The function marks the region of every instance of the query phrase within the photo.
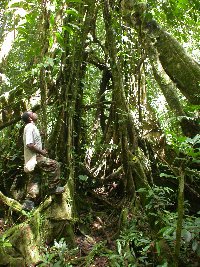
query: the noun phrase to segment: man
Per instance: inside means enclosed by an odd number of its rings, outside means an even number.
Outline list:
[[[64,192],[64,187],[58,186],[60,179],[60,167],[58,162],[47,157],[44,157],[47,155],[47,151],[42,148],[41,136],[39,131],[35,124],[38,118],[36,113],[29,111],[22,114],[22,119],[25,124],[23,136],[24,148],[24,158],[25,162],[24,167],[24,171],[28,173],[32,173],[36,167],[38,168],[47,174],[46,182],[48,185],[50,195],[51,194],[60,194]],[[29,210],[33,209],[36,201],[39,194],[39,182],[37,181],[37,177],[33,177],[29,179],[27,187],[27,192],[26,199],[23,205],[24,210]]]

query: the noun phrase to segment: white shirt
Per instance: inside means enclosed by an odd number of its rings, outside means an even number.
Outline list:
[[[30,123],[28,123],[24,128],[23,138],[24,146],[24,157],[25,163],[24,170],[25,172],[29,172],[33,171],[37,162],[36,159],[36,152],[30,150],[27,146],[28,144],[32,144],[36,145],[37,148],[42,149],[42,145],[41,138],[39,131],[35,124],[32,122]]]

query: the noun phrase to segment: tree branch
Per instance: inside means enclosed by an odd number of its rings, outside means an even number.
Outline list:
[[[12,210],[23,213],[22,205],[17,201],[11,198],[7,197],[0,191],[0,201],[4,203],[5,205],[10,207]],[[25,215],[25,214],[26,213],[22,214]]]

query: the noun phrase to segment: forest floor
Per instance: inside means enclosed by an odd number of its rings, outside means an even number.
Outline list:
[[[118,235],[120,211],[117,212],[116,205],[116,199],[108,198],[98,193],[96,194],[92,193],[92,195],[85,200],[89,204],[85,211],[81,212],[78,225],[75,234],[75,242],[79,250],[79,257],[86,257],[87,261],[91,261],[91,265],[86,265],[92,267],[106,267],[110,266],[108,258],[103,254],[112,254],[116,249],[116,244],[115,240],[117,235]],[[79,267],[84,266],[84,263],[77,265]]]

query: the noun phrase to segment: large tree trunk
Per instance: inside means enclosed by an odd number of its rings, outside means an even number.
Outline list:
[[[190,56],[188,56],[186,52],[176,39],[160,28],[155,29],[155,36],[158,36],[155,45],[159,54],[159,58],[162,65],[164,69],[173,82],[175,83],[185,97],[193,104],[200,104],[200,83],[199,85],[200,77],[200,67],[197,62],[193,60]]]
[[[180,124],[182,131],[184,135],[192,138],[199,133],[200,129],[199,123],[198,121],[191,118],[187,117],[187,114],[185,113],[177,95],[175,86],[171,81],[167,81],[166,76],[167,76],[164,71],[159,71],[156,67],[154,63],[152,63],[152,66],[155,79],[159,85],[162,91],[171,110],[175,112],[175,115],[179,117]]]
[[[185,114],[182,107],[177,94],[176,91],[175,85],[174,85],[166,74],[161,65],[158,59],[155,56],[154,61],[151,62],[152,66],[152,68],[155,80],[156,80],[168,104],[170,109],[175,112],[177,116],[185,116]]]
[[[178,88],[187,99],[193,104],[200,104],[200,68],[199,64],[188,55],[184,49],[177,40],[160,27],[156,21],[152,19],[148,19],[148,16],[146,16],[146,4],[138,1],[124,0],[122,3],[122,10],[123,16],[126,21],[130,26],[135,28],[142,27],[143,32],[146,33],[146,38],[148,38],[150,42],[152,42],[155,48],[157,49],[160,61],[165,71]]]
[[[123,74],[120,60],[117,55],[117,51],[116,42],[112,21],[112,10],[109,1],[104,0],[104,18],[106,30],[106,38],[111,64],[112,77],[113,85],[113,98],[115,114],[115,124],[118,126],[116,130],[119,137],[119,144],[121,151],[121,159],[125,175],[124,176],[124,190],[129,200],[133,200],[135,197],[135,191],[142,187],[147,189],[148,185],[147,178],[141,162],[140,156],[138,152],[138,144],[137,139],[138,139],[133,119],[130,111],[128,105],[125,94],[123,80]],[[141,199],[144,205],[144,199],[141,194]]]

